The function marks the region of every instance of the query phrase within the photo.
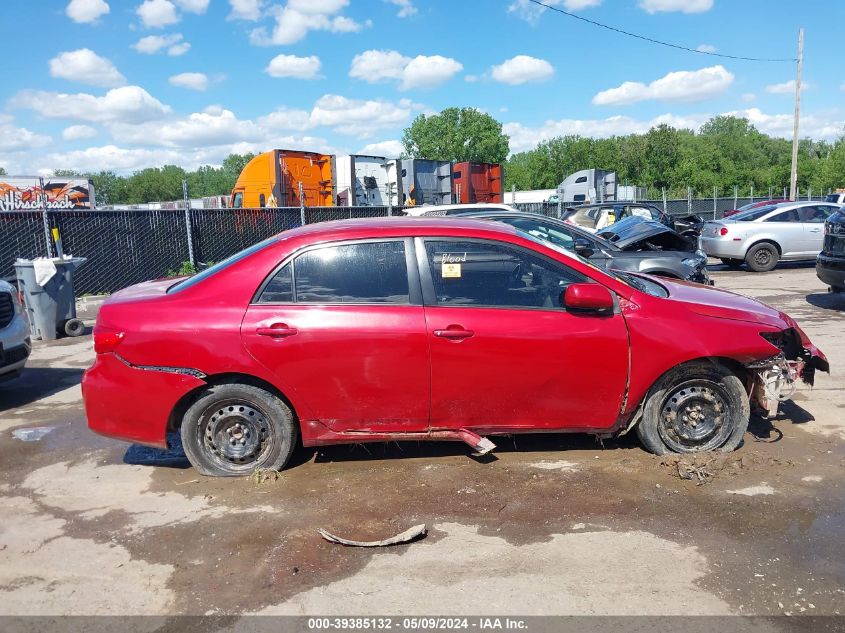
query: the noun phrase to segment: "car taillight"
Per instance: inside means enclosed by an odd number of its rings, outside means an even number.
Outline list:
[[[722,236],[724,236],[728,234],[728,230],[726,227],[722,227],[719,231],[719,235]]]
[[[95,327],[93,334],[95,353],[100,354],[113,352],[124,338],[125,334],[123,332],[108,328],[99,327]]]

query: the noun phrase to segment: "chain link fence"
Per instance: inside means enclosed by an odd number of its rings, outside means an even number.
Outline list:
[[[56,251],[47,236],[48,229],[55,228],[60,232],[64,253],[88,258],[88,262],[79,269],[74,279],[78,295],[109,293],[142,281],[174,274],[184,267],[199,269],[220,261],[241,250],[273,235],[302,225],[333,220],[404,215],[404,207],[288,207],[252,209],[187,209],[98,211],[17,211],[0,213],[0,279],[14,279],[14,259],[54,256]],[[749,203],[751,198],[648,200],[639,202],[654,205],[672,215],[681,216],[695,213],[707,220],[721,217],[725,211]],[[518,203],[513,206],[523,211],[556,217],[570,204],[544,203]]]

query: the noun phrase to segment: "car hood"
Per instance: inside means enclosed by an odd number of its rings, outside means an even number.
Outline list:
[[[696,246],[672,229],[659,222],[638,217],[630,217],[608,226],[597,232],[598,235],[606,239],[622,250],[632,249],[642,247],[644,242],[659,242],[662,250],[671,250],[692,251]]]
[[[700,284],[660,279],[660,283],[669,291],[669,300],[684,303],[689,310],[697,314],[718,318],[757,323],[779,329],[785,329],[793,326],[794,321],[784,313],[755,299],[726,290]]]

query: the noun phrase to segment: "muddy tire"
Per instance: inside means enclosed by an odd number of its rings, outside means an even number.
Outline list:
[[[744,259],[726,258],[721,258],[721,262],[725,265],[730,268],[740,268],[744,262]]]
[[[207,388],[185,413],[181,427],[181,436],[185,454],[199,473],[209,476],[245,476],[259,468],[281,470],[290,458],[296,444],[298,430],[291,410],[282,400],[265,390],[251,385],[239,384],[223,384]]]
[[[642,418],[635,428],[644,447],[654,454],[707,452],[712,451],[731,452],[741,444],[749,423],[750,404],[743,382],[727,368],[715,362],[690,364],[675,368],[660,379],[647,396]]]
[[[773,270],[778,263],[779,255],[777,247],[773,243],[764,242],[755,245],[750,248],[746,255],[745,262],[752,271],[757,272],[767,272]]]

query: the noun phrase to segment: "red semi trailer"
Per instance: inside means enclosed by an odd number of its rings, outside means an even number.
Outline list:
[[[467,204],[476,203],[503,203],[503,167],[499,164],[463,162],[454,164],[453,169],[452,189],[454,202]]]

